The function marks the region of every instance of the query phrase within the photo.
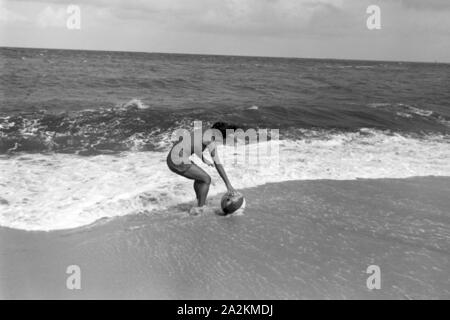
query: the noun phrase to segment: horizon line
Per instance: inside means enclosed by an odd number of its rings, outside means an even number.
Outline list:
[[[252,58],[286,59],[313,60],[325,60],[348,61],[373,62],[403,63],[435,64],[450,64],[450,62],[432,61],[406,60],[379,60],[375,59],[373,60],[356,58],[358,59],[346,58],[329,58],[320,57],[322,58],[307,57],[285,56],[272,56],[237,54],[204,53],[175,52],[144,51],[120,50],[91,49],[60,48],[29,47],[22,46],[18,47],[14,46],[0,46],[0,48],[13,49],[26,49],[49,50],[83,51],[102,52],[129,53],[159,54],[185,55],[200,56],[208,56],[229,57]]]

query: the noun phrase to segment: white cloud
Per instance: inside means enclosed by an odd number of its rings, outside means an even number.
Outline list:
[[[66,9],[61,7],[55,8],[51,6],[48,6],[37,14],[37,22],[38,26],[45,28],[48,27],[65,27],[66,23]]]
[[[28,19],[26,17],[20,14],[14,12],[6,7],[4,2],[0,0],[0,22],[3,23],[7,23],[25,21]]]

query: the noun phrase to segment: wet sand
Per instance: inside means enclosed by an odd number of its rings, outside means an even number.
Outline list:
[[[129,216],[97,223],[91,226],[73,230],[46,232],[29,232],[0,228],[0,297],[4,299],[91,299],[98,298],[113,299],[288,299],[450,299],[450,178],[426,177],[426,178],[341,181],[328,180],[284,182],[243,190],[247,201],[245,215],[222,217],[210,213],[197,217],[190,217],[179,212],[185,205],[159,214]],[[77,264],[81,269],[81,290],[67,290],[66,285],[66,267]],[[368,265],[378,265],[381,269],[381,290],[369,290],[366,286]],[[213,197],[210,201],[217,204],[220,197]]]

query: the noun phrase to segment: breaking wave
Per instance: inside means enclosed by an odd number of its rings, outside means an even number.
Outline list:
[[[100,219],[133,214],[157,214],[161,211],[192,200],[194,196],[191,183],[169,171],[165,164],[166,153],[162,149],[143,152],[128,151],[116,154],[104,154],[88,157],[62,153],[40,154],[21,153],[0,156],[0,174],[2,178],[0,185],[0,226],[29,230],[49,230],[73,228],[90,224]],[[293,180],[328,179],[344,180],[362,178],[403,178],[415,176],[450,176],[450,138],[444,135],[410,136],[371,129],[362,129],[357,132],[337,132],[309,130],[302,129],[293,131],[282,140],[243,145],[234,148],[225,146],[219,149],[228,174],[236,188],[255,187],[266,183]],[[212,175],[211,195],[226,191],[216,171],[205,168]],[[245,155],[258,155],[256,162],[251,162]]]

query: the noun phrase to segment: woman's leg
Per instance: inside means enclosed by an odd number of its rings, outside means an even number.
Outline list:
[[[193,185],[196,195],[197,202],[199,200],[200,196],[200,188],[199,190],[201,183],[197,180],[195,180]]]
[[[194,190],[195,190],[198,203],[198,206],[201,207],[205,205],[206,200],[210,185],[211,179],[209,175],[202,169],[193,163],[190,168],[186,171],[179,174],[187,178],[195,180],[194,183]]]

